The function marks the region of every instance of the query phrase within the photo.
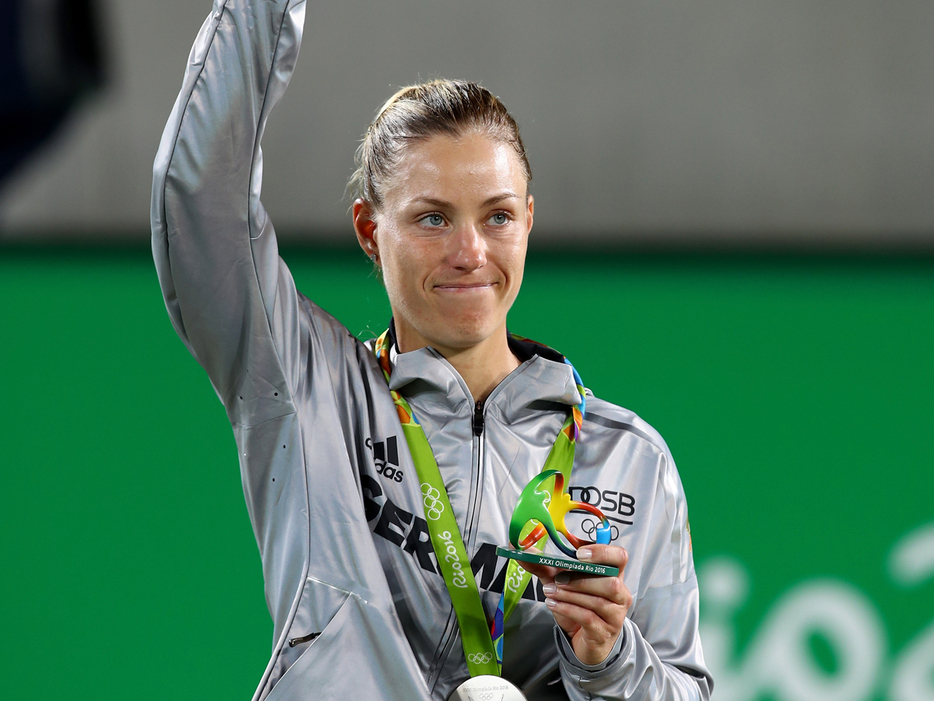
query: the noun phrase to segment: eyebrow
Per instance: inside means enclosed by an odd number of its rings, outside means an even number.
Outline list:
[[[519,195],[509,191],[492,196],[482,203],[480,207],[487,207],[508,199],[520,199]],[[428,197],[419,197],[412,201],[416,204],[427,204],[434,207],[443,208],[449,208],[453,206],[451,202]]]

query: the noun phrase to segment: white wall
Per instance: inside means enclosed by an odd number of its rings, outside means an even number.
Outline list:
[[[929,0],[824,0],[678,2],[674,0],[472,0],[465,2],[325,0],[309,3],[304,46],[296,75],[267,132],[264,199],[280,230],[312,238],[350,235],[343,192],[356,143],[377,106],[399,85],[440,75],[478,80],[503,98],[519,121],[533,166],[537,237],[557,239],[572,231],[602,241],[644,237],[775,238],[797,241],[934,242],[934,17]],[[46,235],[147,236],[150,167],[162,127],[180,83],[188,48],[210,5],[202,0],[106,0],[113,78],[107,91],[81,107],[59,137],[0,190],[0,236],[15,238]]]

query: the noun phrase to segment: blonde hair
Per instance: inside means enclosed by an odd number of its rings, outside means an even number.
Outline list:
[[[352,197],[362,198],[377,209],[383,207],[382,190],[408,143],[427,139],[436,135],[460,136],[471,131],[482,133],[490,138],[510,145],[519,157],[527,182],[531,181],[531,171],[517,124],[500,100],[478,84],[459,80],[439,79],[402,88],[384,104],[367,130],[356,152],[356,169],[347,185]]]

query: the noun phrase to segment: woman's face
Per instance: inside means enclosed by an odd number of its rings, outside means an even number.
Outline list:
[[[367,253],[377,253],[395,321],[399,346],[405,352],[429,345],[445,355],[472,347],[505,333],[506,315],[520,289],[529,232],[532,226],[533,204],[520,160],[512,147],[475,132],[458,137],[438,135],[408,146],[384,192],[382,209],[374,213],[360,200],[354,206],[354,221],[360,242]]]

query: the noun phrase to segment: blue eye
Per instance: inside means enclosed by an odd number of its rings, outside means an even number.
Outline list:
[[[444,225],[444,218],[439,214],[435,213],[427,215],[420,220],[421,223],[427,226],[434,227],[439,227]]]
[[[500,226],[508,223],[509,219],[506,213],[502,212],[498,212],[490,217],[489,221],[491,224]]]

